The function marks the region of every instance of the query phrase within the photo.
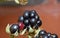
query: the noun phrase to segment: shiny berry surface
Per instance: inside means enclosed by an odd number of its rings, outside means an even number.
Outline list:
[[[20,16],[18,20],[18,22],[23,22],[24,21],[24,17],[22,16]]]
[[[37,14],[36,10],[31,10],[31,12]]]
[[[30,16],[30,11],[26,10],[23,15],[25,19],[29,18]]]
[[[30,22],[29,23],[29,19],[25,19],[24,22],[25,26],[28,26]]]
[[[39,35],[44,36],[42,35],[46,35],[47,32],[45,30],[41,30],[39,33]]]
[[[32,25],[36,24],[36,20],[37,19],[34,18],[30,19],[31,26]]]
[[[49,33],[48,31],[47,36],[49,36],[50,38],[51,34],[50,31]]]
[[[10,31],[13,35],[18,29],[18,33],[20,31],[19,26],[18,24],[14,24],[10,27]]]
[[[30,18],[31,18],[35,17],[36,13],[36,11],[35,10],[31,10],[30,13]]]
[[[39,16],[37,15],[35,15],[35,19],[38,20],[39,20]]]
[[[42,25],[42,21],[40,20],[38,20],[37,23],[38,26],[41,26]]]

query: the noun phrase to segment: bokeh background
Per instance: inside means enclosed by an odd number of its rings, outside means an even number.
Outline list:
[[[55,33],[57,34],[59,38],[60,38],[60,3],[59,3],[55,0],[49,0],[48,3],[44,3],[39,5],[31,6],[21,6],[23,7],[17,6],[0,6],[0,38],[9,38],[10,37],[9,34],[8,35],[5,31],[5,28],[9,22],[9,24],[16,23],[17,23],[18,19],[18,17],[22,15],[23,14],[25,10],[33,10],[33,9],[37,11],[38,15],[39,15],[41,20],[42,20],[42,26],[39,28],[42,28],[48,32]],[[27,36],[21,36],[20,35],[17,37],[14,38],[27,38]]]

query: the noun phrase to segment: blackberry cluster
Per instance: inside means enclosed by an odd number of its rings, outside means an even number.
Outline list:
[[[42,22],[37,13],[35,10],[31,10],[31,11],[26,10],[23,15],[19,17],[18,22],[18,24],[12,24],[10,28],[10,31],[13,35],[18,29],[18,33],[21,32],[19,31],[24,29],[29,27],[27,26],[30,26],[35,29],[38,29],[42,24]],[[41,30],[38,35],[39,36],[34,37],[37,38],[58,38],[57,34],[52,34],[49,32],[48,34],[45,30]]]
[[[34,37],[37,38],[58,38],[57,34],[53,33],[55,34],[51,34],[50,32],[46,32],[45,30],[41,30],[38,35],[39,36]]]
[[[29,26],[29,25],[33,28],[35,25],[35,29],[36,29],[41,26],[42,22],[39,18],[39,17],[36,11],[35,10],[31,10],[31,11],[26,10],[23,15],[24,16],[21,16],[19,17],[18,22],[23,22],[25,26],[25,28]]]

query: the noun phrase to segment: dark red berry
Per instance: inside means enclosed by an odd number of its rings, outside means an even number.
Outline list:
[[[24,22],[20,22],[19,24],[20,30],[23,30],[25,26],[23,23]]]

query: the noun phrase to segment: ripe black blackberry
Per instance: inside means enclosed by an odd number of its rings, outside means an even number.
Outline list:
[[[18,20],[18,22],[23,22],[24,21],[24,17],[22,16],[20,16]]]
[[[11,35],[12,34],[14,34],[17,30],[19,34],[20,31],[20,28],[18,24],[12,24],[10,28]]]
[[[26,10],[23,15],[24,17],[24,19],[29,19],[30,17],[30,11]]]

